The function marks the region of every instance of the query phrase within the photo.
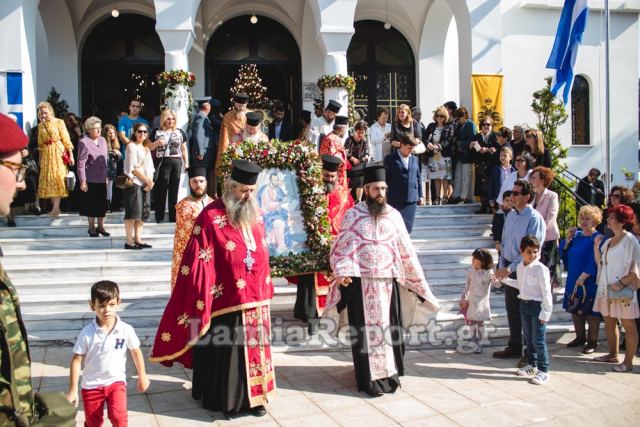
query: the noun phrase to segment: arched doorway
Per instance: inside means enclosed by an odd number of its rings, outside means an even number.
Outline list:
[[[394,28],[384,29],[384,23],[371,20],[363,20],[354,23],[355,33],[352,38],[347,53],[347,58],[349,74],[353,76],[356,81],[355,107],[360,116],[371,124],[375,119],[377,107],[388,107],[391,111],[391,117],[395,116],[397,105],[404,103],[413,106],[416,100],[415,67],[415,59],[410,45],[401,33]]]
[[[258,16],[257,24],[251,24],[249,15],[244,15],[229,20],[216,30],[210,39],[206,51],[206,72],[207,78],[206,91],[221,100],[223,109],[230,107],[230,96],[229,91],[233,86],[241,64],[257,64],[258,73],[263,85],[267,88],[266,95],[269,99],[281,101],[285,108],[287,119],[298,119],[301,108],[301,69],[299,48],[294,38],[284,26],[269,18]]]
[[[126,109],[130,99],[137,97],[141,99],[145,107],[142,114],[148,119],[152,119],[155,112],[159,109],[160,91],[156,81],[157,74],[164,70],[164,48],[155,30],[155,21],[145,16],[134,14],[123,14],[116,18],[108,18],[96,26],[86,39],[82,52],[81,72],[82,78],[82,110],[84,115],[96,115],[106,123],[114,123],[119,110]]]

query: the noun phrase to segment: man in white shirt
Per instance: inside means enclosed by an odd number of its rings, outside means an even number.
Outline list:
[[[321,117],[317,117],[313,119],[310,126],[313,137],[317,146],[323,139],[323,138],[333,131],[333,127],[335,122],[335,118],[342,107],[342,104],[334,100],[330,100],[325,108],[324,113]]]

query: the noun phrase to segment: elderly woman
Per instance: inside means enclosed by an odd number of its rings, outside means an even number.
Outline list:
[[[390,138],[391,146],[397,149],[400,147],[403,135],[409,133],[415,138],[418,144],[422,141],[423,136],[420,124],[412,118],[411,110],[407,104],[401,104],[397,107],[396,118],[392,126]]]
[[[78,142],[78,159],[77,168],[80,185],[79,204],[79,215],[88,217],[88,233],[91,237],[106,236],[111,235],[104,230],[104,219],[107,209],[107,159],[108,153],[106,140],[101,136],[102,124],[99,118],[92,116],[87,119],[84,124],[86,135]],[[98,221],[98,226],[94,225],[96,217]]]
[[[432,200],[432,205],[440,205],[444,198],[445,205],[447,201],[446,196],[449,191],[449,182],[452,178],[451,163],[451,159],[450,154],[453,142],[454,130],[453,126],[449,121],[449,114],[445,107],[441,106],[436,108],[433,115],[433,121],[427,126],[424,134],[424,138],[427,150],[421,157],[425,163],[429,174],[424,174],[433,184],[434,188],[434,192]]]
[[[594,306],[594,311],[600,312],[604,318],[609,353],[594,359],[599,362],[616,363],[612,370],[619,372],[631,371],[633,360],[638,343],[638,334],[635,321],[640,315],[636,292],[632,292],[630,299],[611,299],[611,292],[619,292],[629,287],[635,290],[638,279],[638,273],[640,265],[640,245],[635,237],[627,231],[632,228],[634,214],[631,208],[624,204],[610,208],[606,226],[613,232],[613,237],[607,239],[600,249],[602,235],[594,240],[595,259],[599,266],[597,282],[598,286]],[[617,323],[619,319],[624,328],[626,340],[626,350],[624,360],[620,364],[618,352],[619,334]]]
[[[587,296],[585,301],[595,301],[597,285],[596,281],[597,269],[594,254],[594,240],[602,235],[595,229],[602,220],[602,213],[598,207],[588,205],[580,208],[578,215],[579,231],[572,227],[568,232],[563,249],[565,263],[568,267],[568,271],[563,302],[563,308],[568,309],[569,305],[569,300],[576,286],[584,285],[584,294],[576,293],[577,297]],[[566,345],[570,347],[576,347],[584,345],[583,353],[590,354],[597,349],[597,341],[601,317],[599,313],[593,311],[593,304],[591,310],[583,315],[572,313],[572,319],[577,337]],[[588,338],[587,336],[586,323],[588,323]]]
[[[168,108],[163,110],[160,116],[160,129],[155,130],[151,136],[151,140],[157,145],[156,157],[159,161],[158,172],[154,191],[155,215],[156,224],[164,222],[165,207],[168,193],[168,200],[169,222],[175,222],[176,216],[175,206],[177,202],[180,180],[182,171],[188,168],[188,153],[186,144],[187,138],[184,132],[176,127],[176,115],[174,111]]]
[[[543,135],[541,131],[536,129],[529,129],[525,135],[525,140],[526,144],[525,149],[531,153],[535,160],[535,166],[543,166],[549,168],[552,166],[552,161],[550,153],[548,149],[544,147]]]
[[[535,197],[532,201],[532,205],[545,220],[546,232],[545,239],[541,251],[541,262],[549,268],[552,283],[554,287],[558,286],[561,279],[561,274],[559,266],[558,248],[559,230],[557,221],[557,217],[559,209],[559,201],[558,194],[548,188],[556,174],[549,168],[538,166],[533,169],[530,175],[529,179],[535,191]]]
[[[129,145],[128,143],[126,150],[124,164],[124,174],[133,180],[133,185],[125,189],[123,196],[125,208],[124,218],[126,237],[125,249],[137,249],[150,248],[151,246],[141,241],[141,235],[144,222],[149,217],[149,194],[154,185],[153,177],[154,171],[153,161],[150,153],[148,136],[150,128],[144,123],[135,123]]]
[[[377,120],[369,127],[369,141],[372,147],[371,156],[372,156],[371,160],[377,162],[382,161],[386,155],[390,153],[391,149],[390,142],[391,128],[391,124],[388,123],[389,111],[385,106],[377,109]]]
[[[63,120],[56,119],[51,105],[47,102],[40,102],[37,107],[38,115],[40,122],[38,126],[38,147],[40,155],[40,172],[38,186],[38,198],[45,199],[51,199],[53,207],[49,214],[54,217],[60,215],[60,199],[68,197],[68,191],[65,184],[65,178],[67,174],[67,167],[63,160],[63,155],[67,158],[70,166],[74,164],[73,149],[69,134]]]

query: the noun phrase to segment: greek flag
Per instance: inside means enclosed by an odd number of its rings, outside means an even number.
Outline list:
[[[585,30],[588,13],[588,0],[565,0],[559,23],[553,48],[545,68],[557,70],[553,78],[551,91],[555,96],[560,89],[564,84],[563,95],[563,102],[567,104],[574,77],[573,68],[575,64],[578,48]]]
[[[0,72],[0,112],[14,115],[17,119],[18,126],[23,127],[23,103],[22,80],[22,72]]]

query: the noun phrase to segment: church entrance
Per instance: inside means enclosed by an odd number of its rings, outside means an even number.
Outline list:
[[[376,120],[376,108],[387,107],[391,111],[390,122],[395,116],[397,106],[404,103],[414,107],[416,101],[415,64],[414,56],[410,45],[401,33],[394,28],[386,30],[383,22],[368,20],[355,22],[355,33],[352,38],[347,52],[348,72],[356,80],[355,108],[360,117],[370,123]]]
[[[104,123],[116,123],[116,117],[120,109],[126,111],[130,99],[135,98],[141,99],[144,106],[142,115],[151,121],[159,109],[160,90],[156,82],[156,76],[164,70],[164,49],[155,29],[155,21],[145,16],[134,14],[122,14],[117,18],[108,18],[96,26],[86,39],[82,52],[81,72],[82,86],[82,115],[94,115],[100,117]]]
[[[299,117],[302,105],[301,93],[301,69],[299,49],[295,40],[284,26],[273,20],[259,15],[255,24],[251,23],[249,14],[228,20],[216,30],[209,41],[206,52],[206,92],[221,100],[223,111],[231,107],[231,91],[242,64],[256,64],[258,73],[266,90],[265,96],[276,103],[280,103],[284,106],[287,119],[295,123]]]

